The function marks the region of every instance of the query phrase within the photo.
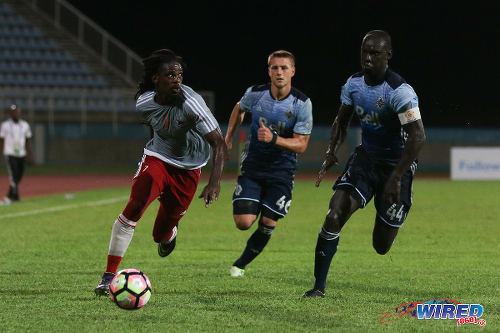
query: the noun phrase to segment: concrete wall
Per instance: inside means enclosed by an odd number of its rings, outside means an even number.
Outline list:
[[[117,125],[97,123],[88,123],[83,129],[80,123],[57,123],[51,128],[44,124],[31,125],[35,132],[33,138],[38,164],[59,165],[104,165],[131,164],[135,165],[142,155],[142,150],[149,137],[149,130],[144,125],[127,123]],[[450,147],[455,146],[500,146],[500,128],[440,128],[426,127],[427,141],[419,157],[421,171],[448,171],[450,162]],[[315,126],[310,141],[307,151],[299,156],[300,167],[304,170],[318,170],[321,164],[328,144],[330,126]],[[344,165],[355,146],[360,143],[360,127],[351,127],[345,142],[338,151],[338,156],[341,162],[339,169]],[[239,160],[239,133],[236,133],[233,143],[233,149],[230,154],[230,159],[227,164],[229,168],[236,168]],[[249,133],[248,126],[241,129]],[[221,126],[224,134],[227,128]]]

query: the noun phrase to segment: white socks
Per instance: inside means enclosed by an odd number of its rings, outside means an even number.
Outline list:
[[[134,233],[135,227],[137,222],[129,220],[120,214],[116,220],[113,226],[109,246],[108,255],[118,256],[123,257],[132,239]]]

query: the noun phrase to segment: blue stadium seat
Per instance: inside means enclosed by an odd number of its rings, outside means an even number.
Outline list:
[[[49,96],[53,96],[52,105],[54,111],[73,111],[78,112],[85,108],[89,111],[100,112],[110,112],[114,109],[131,111],[135,111],[135,103],[131,96],[130,99],[118,98],[115,93],[109,90],[110,86],[104,78],[95,72],[84,63],[77,61],[74,56],[63,48],[54,40],[43,35],[39,29],[29,23],[26,19],[14,12],[8,4],[0,2],[0,87],[9,88],[16,93],[3,97],[3,101],[20,105],[24,108],[28,107],[26,96],[29,95],[33,97],[31,106],[36,110],[48,110],[51,104]],[[82,106],[82,97],[87,101]]]
[[[77,61],[69,52],[61,48],[56,41],[43,35],[41,31],[21,16],[16,14],[8,4],[0,2],[0,86],[27,87],[80,88],[87,88],[96,89],[109,88],[108,84],[104,78],[96,74],[86,65]]]

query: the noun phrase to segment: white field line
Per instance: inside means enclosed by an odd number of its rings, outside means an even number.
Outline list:
[[[116,203],[122,201],[128,200],[128,197],[117,197],[114,198],[96,201],[91,201],[78,204],[65,205],[33,210],[29,211],[0,215],[0,220],[2,219],[20,217],[47,213],[66,210],[83,207],[91,207],[109,204]]]

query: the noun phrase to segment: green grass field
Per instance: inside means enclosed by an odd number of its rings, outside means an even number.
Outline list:
[[[301,294],[312,287],[314,249],[318,232],[323,221],[331,193],[331,180],[316,190],[312,181],[296,181],[292,206],[287,217],[281,220],[264,252],[247,267],[246,277],[234,278],[229,277],[230,264],[238,257],[255,226],[249,231],[237,231],[232,221],[231,197],[233,182],[224,182],[220,200],[206,210],[199,199],[195,199],[186,215],[181,221],[176,250],[167,258],[160,258],[150,232],[158,203],[153,203],[139,223],[121,268],[140,268],[150,277],[154,293],[148,305],[137,311],[121,310],[108,299],[94,297],[93,290],[104,269],[111,226],[125,204],[130,188],[122,188],[75,193],[75,197],[68,199],[63,195],[30,198],[9,207],[0,207],[0,273],[2,277],[0,296],[0,332],[29,331],[199,332],[245,331],[252,332],[380,331],[393,330],[402,332],[473,331],[500,331],[499,263],[500,207],[500,182],[453,182],[446,180],[416,180],[413,208],[391,251],[385,256],[377,255],[370,245],[375,210],[372,203],[355,214],[342,231],[339,248],[330,271],[325,299],[301,300]],[[406,302],[423,301],[435,298],[447,298],[463,303],[480,303],[484,308],[485,327],[469,324],[457,328],[455,320],[421,320],[405,317],[383,324],[379,322],[381,315]]]

